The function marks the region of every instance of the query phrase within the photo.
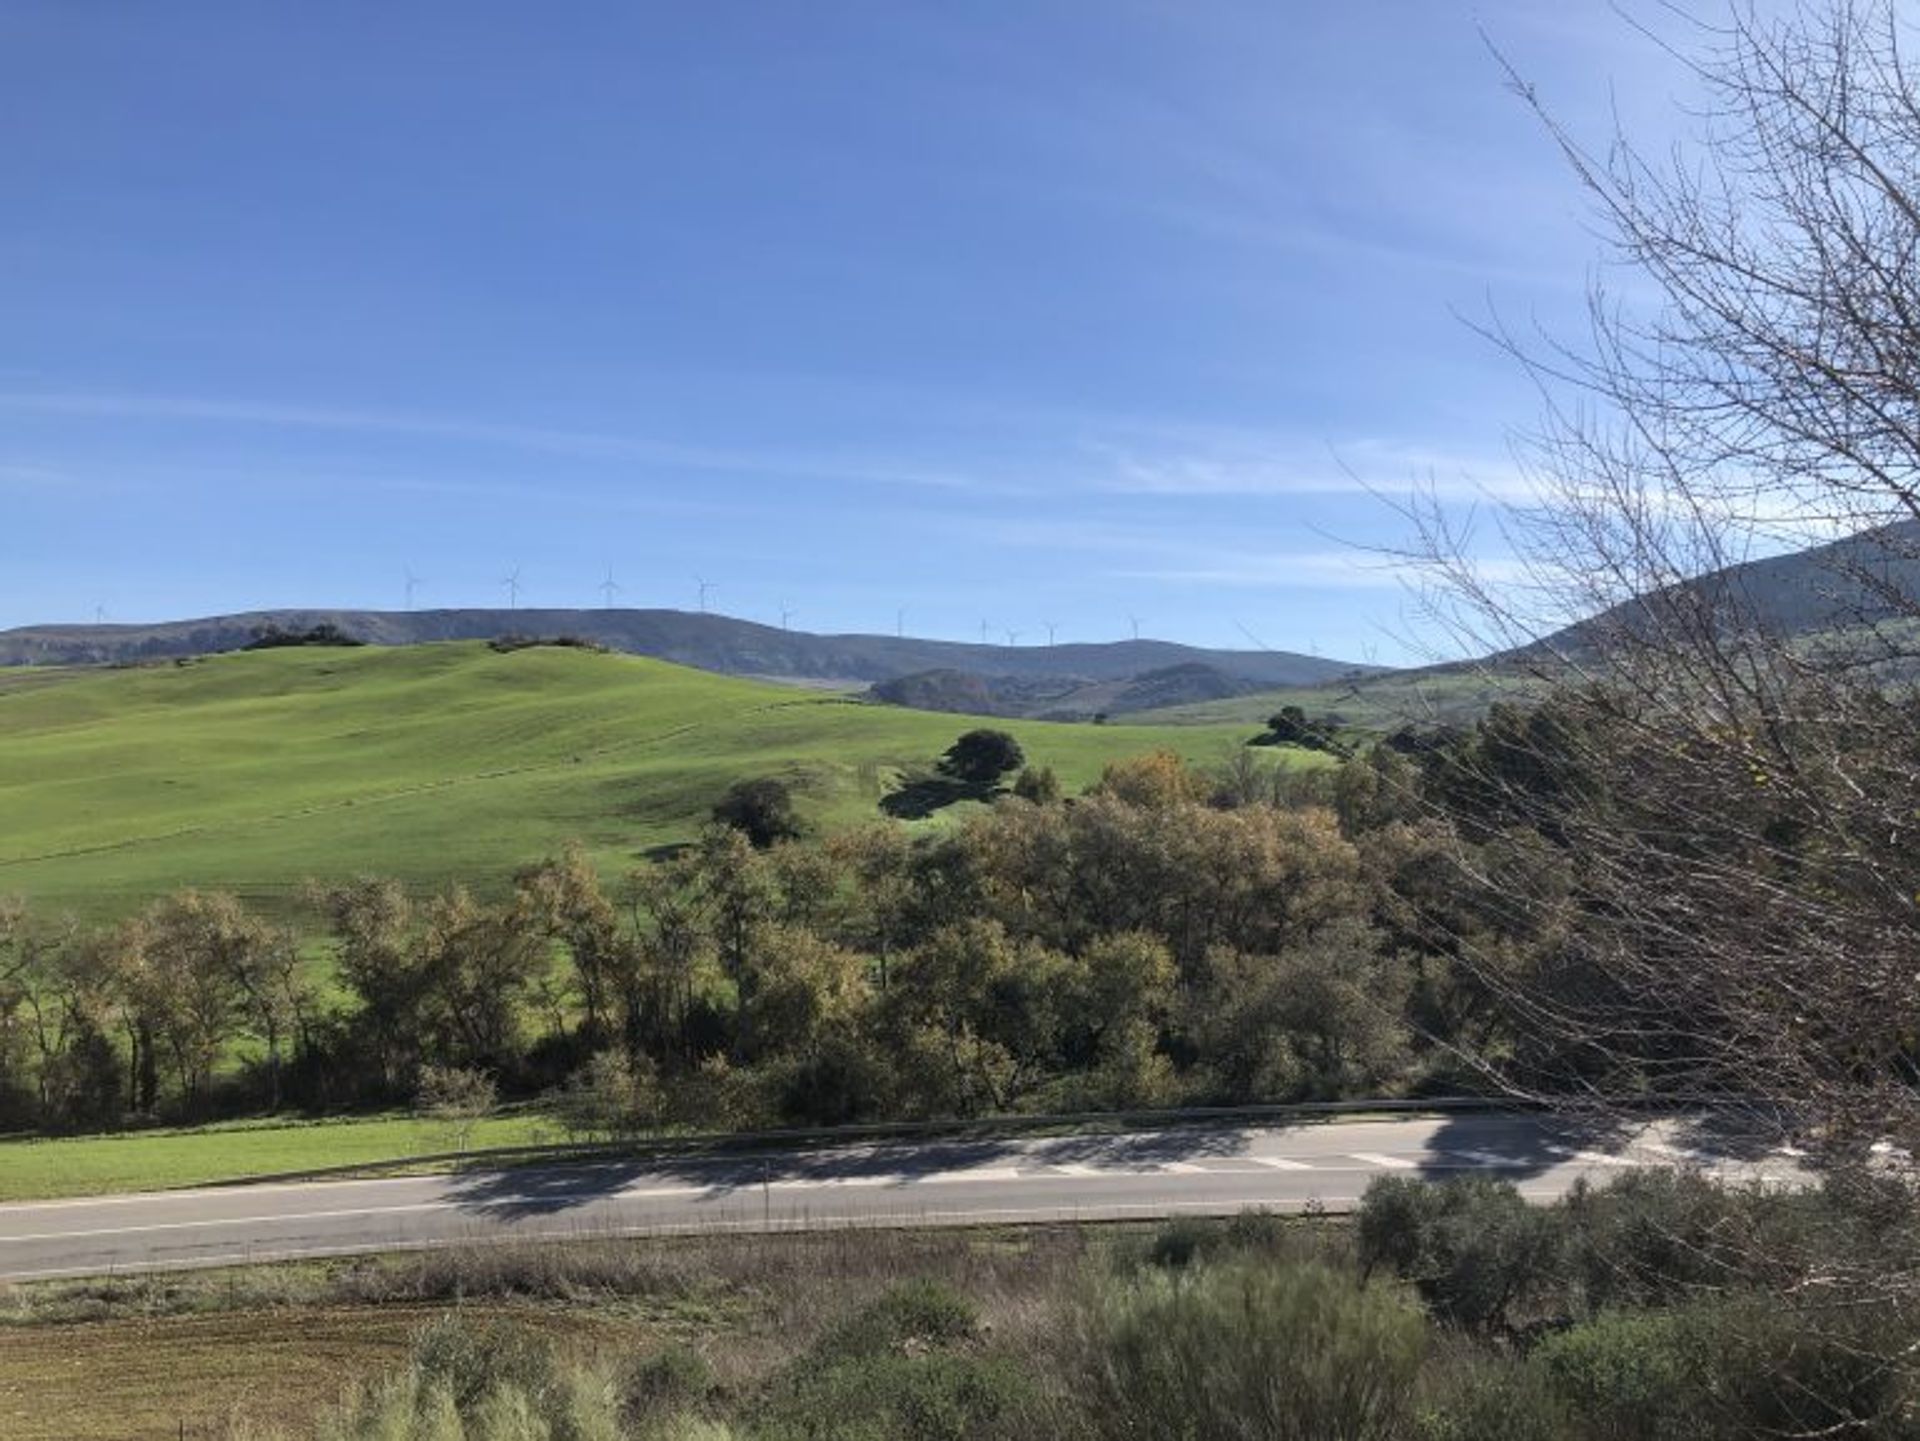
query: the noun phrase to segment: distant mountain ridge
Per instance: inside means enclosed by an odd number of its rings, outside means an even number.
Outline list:
[[[1920,615],[1920,521],[1902,521],[1799,550],[1735,564],[1610,607],[1514,653],[1519,658],[1534,650],[1577,655],[1614,636],[1631,635],[1684,616],[1713,616],[1721,626],[1752,626],[1782,638],[1810,636]]]
[[[1075,693],[1107,686],[1114,692],[1100,703],[1089,693],[1061,713],[1087,714],[1171,703],[1165,696],[1199,699],[1271,686],[1302,685],[1368,672],[1372,667],[1288,652],[1211,650],[1155,640],[1027,646],[998,646],[869,634],[818,635],[712,614],[660,609],[271,610],[142,625],[86,624],[31,626],[0,632],[0,665],[126,664],[242,649],[263,629],[302,630],[327,624],[368,643],[394,645],[491,638],[504,635],[577,636],[614,649],[726,674],[872,685],[931,672],[974,677],[1003,714],[1038,714]],[[1169,672],[1188,676],[1189,688],[1163,678]]]

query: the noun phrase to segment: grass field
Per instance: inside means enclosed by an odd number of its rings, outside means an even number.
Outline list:
[[[0,1202],[165,1189],[313,1169],[366,1165],[456,1149],[457,1141],[446,1125],[403,1114],[297,1122],[251,1121],[197,1127],[54,1139],[24,1138],[0,1140]],[[470,1148],[528,1145],[565,1139],[548,1119],[535,1112],[518,1112],[479,1120],[466,1139]]]
[[[500,654],[477,643],[394,648],[272,650],[111,672],[8,672],[0,680],[0,894],[22,895],[34,908],[96,920],[126,913],[172,887],[223,887],[269,905],[290,900],[304,881],[375,871],[423,887],[459,879],[486,891],[570,838],[582,841],[606,875],[623,874],[652,848],[690,838],[727,784],[744,776],[778,774],[795,785],[803,815],[827,828],[877,816],[877,801],[907,767],[927,764],[973,721],[720,676],[635,657],[545,647]],[[1163,745],[1210,764],[1248,736],[1245,724],[1085,725],[993,721],[1017,735],[1034,763],[1053,766],[1071,791],[1092,781],[1109,760]]]
[[[298,1434],[350,1384],[403,1361],[414,1333],[455,1306],[472,1324],[505,1321],[549,1337],[571,1357],[597,1357],[616,1371],[665,1346],[689,1347],[704,1358],[723,1397],[744,1398],[854,1308],[907,1277],[931,1277],[957,1289],[980,1305],[988,1342],[1013,1356],[1046,1341],[1088,1263],[1133,1240],[1135,1228],[1052,1227],[1009,1231],[851,1231],[518,1246],[198,1272],[0,1287],[0,1436],[16,1441],[219,1441],[232,1417],[279,1424]]]
[[[1479,717],[1496,701],[1522,698],[1523,682],[1495,677],[1480,668],[1465,666],[1458,668],[1400,672],[1316,686],[1279,688],[1221,700],[1138,712],[1127,718],[1139,724],[1159,726],[1258,727],[1285,705],[1298,705],[1314,718],[1331,717],[1340,725],[1364,731],[1385,732],[1407,725],[1465,724]]]

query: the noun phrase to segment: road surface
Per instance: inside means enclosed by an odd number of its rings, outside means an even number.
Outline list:
[[[1122,1219],[1271,1209],[1349,1209],[1376,1177],[1488,1174],[1510,1178],[1530,1199],[1551,1200],[1584,1175],[1597,1181],[1629,1165],[1696,1165],[1726,1176],[1793,1178],[1792,1154],[1706,1132],[1699,1123],[1664,1122],[1623,1131],[1583,1132],[1544,1118],[1480,1113],[1440,1118],[1323,1122],[1284,1127],[1186,1127],[1150,1132],[993,1140],[957,1140],[607,1162],[392,1179],[252,1185],[0,1206],[0,1281],[242,1263],[490,1241],[895,1224],[928,1225]]]

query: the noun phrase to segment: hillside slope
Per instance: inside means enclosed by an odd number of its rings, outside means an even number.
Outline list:
[[[927,671],[952,670],[999,677],[1066,678],[1079,682],[1119,680],[1184,664],[1204,663],[1247,682],[1265,685],[1304,684],[1364,669],[1340,661],[1276,651],[1213,651],[1149,639],[1093,644],[994,646],[880,635],[813,635],[719,615],[658,609],[451,609],[392,612],[341,610],[264,611],[146,625],[46,625],[0,631],[0,665],[121,663],[238,650],[262,628],[304,629],[326,623],[366,641],[387,646],[490,638],[508,634],[581,636],[618,650],[726,674],[871,683]]]
[[[723,788],[742,776],[779,774],[796,784],[803,814],[830,826],[878,816],[878,800],[904,767],[929,764],[968,721],[725,677],[645,659],[543,647],[499,655],[479,643],[396,648],[272,650],[130,669],[9,673],[0,682],[0,890],[86,915],[121,913],[175,885],[226,886],[260,898],[286,898],[307,878],[375,871],[430,885],[457,878],[489,887],[572,836],[583,840],[609,875],[629,869],[649,848],[690,838]],[[1036,763],[1053,765],[1070,788],[1090,782],[1108,760],[1163,744],[1209,762],[1246,737],[1246,728],[1059,725],[1007,721]]]

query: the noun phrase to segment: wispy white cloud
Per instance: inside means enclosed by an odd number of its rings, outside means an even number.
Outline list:
[[[0,489],[20,490],[65,487],[71,484],[72,477],[66,472],[42,465],[0,461]]]
[[[1104,468],[1094,486],[1121,493],[1186,496],[1326,495],[1365,494],[1391,496],[1415,490],[1444,499],[1468,501],[1523,502],[1538,497],[1536,482],[1510,457],[1474,456],[1410,442],[1370,437],[1331,441],[1315,449],[1289,437],[1198,435],[1117,443],[1092,440],[1087,449],[1101,459]]]
[[[430,438],[475,445],[517,449],[589,460],[625,460],[677,469],[954,490],[1017,493],[1019,487],[1001,478],[981,476],[912,459],[801,450],[717,448],[685,444],[617,432],[479,421],[468,418],[355,408],[312,406],[188,396],[28,391],[0,391],[0,409],[47,415],[237,425]]]
[[[1170,584],[1186,584],[1250,589],[1367,590],[1418,590],[1433,577],[1420,567],[1388,556],[1354,551],[1296,551],[1217,553],[1182,564],[1107,571],[1110,578]],[[1473,569],[1482,580],[1495,584],[1521,583],[1529,578],[1529,572],[1522,562],[1507,558],[1487,558],[1476,562]]]

